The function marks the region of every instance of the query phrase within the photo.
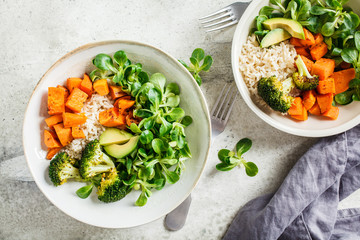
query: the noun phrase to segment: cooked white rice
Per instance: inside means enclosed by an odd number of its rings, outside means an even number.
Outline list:
[[[109,109],[113,107],[113,102],[109,96],[102,96],[98,94],[92,94],[92,96],[84,105],[81,112],[85,114],[87,118],[86,122],[80,126],[83,131],[85,135],[85,139],[75,139],[63,149],[67,153],[73,158],[80,159],[83,150],[86,144],[91,141],[98,138],[105,129],[100,123],[98,117],[100,112]]]
[[[280,44],[272,46],[268,48],[260,48],[255,36],[256,35],[251,35],[243,46],[239,60],[239,69],[248,88],[252,97],[257,96],[257,90],[256,85],[259,80],[264,77],[276,76],[280,80],[284,80],[292,75],[293,72],[295,72],[294,60],[297,54],[295,48],[287,41],[281,42]]]

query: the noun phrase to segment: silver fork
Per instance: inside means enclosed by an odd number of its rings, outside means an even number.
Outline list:
[[[224,86],[211,111],[210,116],[212,128],[212,140],[221,133],[223,132],[229,119],[231,112],[238,94],[237,93],[237,88],[231,83],[229,83],[224,85]],[[191,202],[191,193],[187,199],[186,199],[176,208],[165,217],[165,224],[166,228],[172,231],[176,231],[181,229],[184,226],[187,216]]]
[[[203,17],[199,19],[201,23],[202,23],[204,28],[207,28],[206,32],[210,32],[222,29],[233,25],[237,23],[247,8],[251,1],[249,2],[236,2],[228,6],[213,13]]]

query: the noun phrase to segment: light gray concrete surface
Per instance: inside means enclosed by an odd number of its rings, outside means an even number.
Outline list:
[[[49,67],[59,58],[73,49],[89,42],[116,39],[127,39],[146,42],[159,47],[177,58],[187,60],[194,48],[201,47],[214,58],[215,62],[210,72],[203,75],[204,83],[201,87],[211,108],[224,81],[233,81],[230,58],[232,36],[234,28],[215,33],[205,33],[197,19],[231,3],[232,0],[207,1],[203,0],[145,0],[141,1],[105,0],[101,1],[89,0],[57,0],[53,1],[41,0],[30,1],[10,0],[1,0],[0,5],[0,63],[1,84],[0,89],[0,137],[0,161],[4,162],[9,159],[22,155],[22,122],[27,102],[37,82]],[[87,225],[71,218],[52,205],[39,190],[34,182],[15,181],[4,168],[0,173],[0,239],[199,239],[219,239],[225,232],[236,212],[248,201],[263,194],[275,191],[297,160],[317,140],[293,136],[274,129],[262,121],[250,110],[242,99],[238,98],[228,126],[223,134],[217,138],[211,150],[207,165],[198,185],[193,192],[193,199],[187,222],[184,228],[177,232],[168,232],[163,225],[163,218],[145,225],[129,229],[103,229]],[[245,156],[259,166],[259,174],[254,178],[248,178],[240,168],[226,173],[214,170],[217,163],[217,151],[223,147],[232,148],[239,139],[247,136],[253,140],[253,149]],[[358,191],[340,204],[342,208],[360,206],[360,192]]]

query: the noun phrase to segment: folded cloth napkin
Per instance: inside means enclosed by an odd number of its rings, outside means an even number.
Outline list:
[[[345,198],[360,187],[360,125],[339,135],[322,139],[305,153],[299,160],[290,172],[276,193],[259,197],[247,203],[238,213],[224,236],[224,240],[236,239],[243,240],[262,239],[266,240],[279,239],[313,240],[324,239],[360,239],[360,209],[354,209],[337,210],[339,201]]]

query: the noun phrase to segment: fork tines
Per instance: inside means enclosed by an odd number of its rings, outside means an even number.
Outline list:
[[[208,28],[207,32],[215,31],[236,24],[237,22],[236,18],[233,13],[231,8],[229,6],[224,8],[209,15],[203,17],[199,19],[204,28]]]
[[[228,82],[223,88],[211,112],[211,119],[215,119],[222,122],[226,124],[228,120],[235,101],[237,96],[237,90],[236,85],[234,88],[233,84],[229,83]]]

